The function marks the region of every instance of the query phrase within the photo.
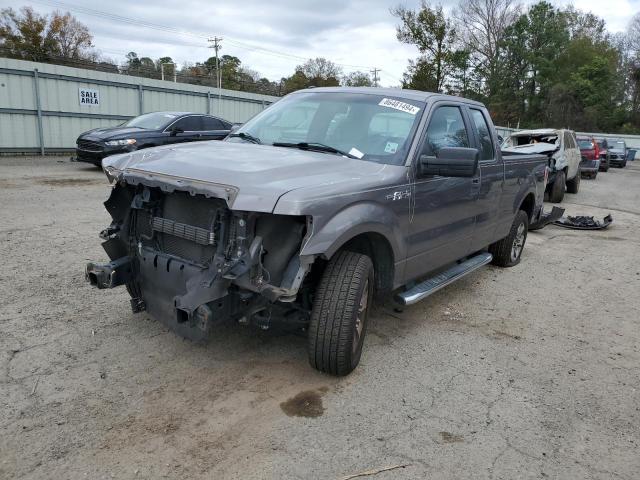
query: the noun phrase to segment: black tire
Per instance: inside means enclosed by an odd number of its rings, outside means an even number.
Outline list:
[[[594,180],[597,178],[598,172],[596,172],[592,174],[591,178]]]
[[[578,193],[581,179],[581,173],[579,169],[578,171],[573,179],[569,180],[566,181],[566,182],[567,190],[566,188],[567,193],[576,194]]]
[[[627,164],[627,163],[626,159],[625,162],[624,160],[621,166],[621,168],[625,168]]]
[[[505,238],[489,246],[489,251],[493,256],[492,263],[497,266],[504,267],[511,267],[516,265],[520,262],[521,256],[525,246],[529,222],[528,214],[522,210],[518,210],[509,233]],[[516,248],[514,244],[518,238],[520,245],[516,252]]]
[[[564,171],[559,171],[561,172],[557,172],[554,182],[551,186],[549,193],[549,201],[552,203],[558,203],[562,202],[565,193],[565,189],[566,179]]]
[[[313,368],[332,375],[343,376],[353,371],[360,361],[363,343],[366,332],[368,315],[373,300],[374,280],[374,271],[371,259],[366,255],[342,250],[331,259],[325,269],[316,290],[308,332],[308,356],[310,364]]]

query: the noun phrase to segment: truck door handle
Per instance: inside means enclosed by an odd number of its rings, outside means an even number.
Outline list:
[[[474,184],[478,184],[480,183],[480,179],[478,178],[474,178],[473,180],[472,178],[472,183]]]

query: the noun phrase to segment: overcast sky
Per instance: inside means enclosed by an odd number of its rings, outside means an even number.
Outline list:
[[[96,48],[105,56],[121,63],[129,50],[154,58],[169,56],[179,63],[203,61],[214,53],[207,46],[206,36],[223,37],[221,54],[230,54],[239,57],[244,65],[273,80],[289,75],[307,58],[322,56],[340,64],[346,73],[356,70],[366,71],[375,67],[382,69],[380,76],[381,84],[387,86],[398,85],[408,59],[417,57],[417,49],[399,43],[395,37],[396,19],[389,12],[389,7],[397,4],[399,0],[241,0],[135,0],[63,0],[24,1],[16,0],[0,0],[0,8],[32,5],[40,13],[48,13],[54,10],[69,11],[90,28]],[[573,4],[578,8],[604,17],[610,31],[625,31],[629,19],[640,10],[640,0],[574,0]],[[403,5],[414,8],[419,4],[419,0],[402,0]],[[449,10],[458,1],[444,0],[442,4]],[[570,3],[564,0],[551,1],[558,6]],[[168,31],[161,26],[172,27]],[[601,8],[606,3],[606,12]],[[127,18],[118,19],[114,15]]]

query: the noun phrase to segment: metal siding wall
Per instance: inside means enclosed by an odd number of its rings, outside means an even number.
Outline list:
[[[138,89],[102,85],[86,82],[72,82],[65,80],[45,78],[39,78],[42,109],[48,111],[85,113],[90,114],[104,114],[134,116],[138,115]],[[79,100],[79,88],[98,90],[100,97],[100,105],[96,106],[80,105]]]
[[[143,94],[144,113],[163,110],[176,111],[183,111],[199,113],[206,113],[206,97],[184,94],[164,92],[152,91],[146,90]]]
[[[33,82],[33,78],[0,73],[0,106],[5,108],[28,109],[36,109],[35,96]]]
[[[79,133],[95,128],[104,127],[115,126],[123,122],[123,120],[96,119],[90,118],[44,116],[43,119],[44,143],[49,148],[66,148],[70,145],[74,145]]]
[[[210,95],[209,112],[233,122],[244,122],[263,109],[263,103],[267,105],[279,99],[275,97],[227,90],[220,91],[223,97],[218,111],[218,91],[209,87],[191,85],[55,65],[0,58],[0,152],[17,150],[30,151],[39,148],[38,122],[36,112],[37,107],[35,95],[34,69],[38,70],[38,82],[42,112],[43,138],[45,149],[73,149],[78,134],[93,128],[117,125],[127,117],[137,116],[140,112],[139,85],[143,88],[143,112],[164,110],[187,111],[207,113],[207,91]],[[79,105],[79,88],[99,90],[100,106]],[[99,118],[104,115],[111,115],[117,118]]]
[[[10,114],[0,114],[0,148],[5,148],[16,149],[24,147],[26,145],[34,148],[38,146],[37,119],[36,115]]]

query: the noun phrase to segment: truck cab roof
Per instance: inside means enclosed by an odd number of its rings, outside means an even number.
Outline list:
[[[484,107],[483,103],[456,96],[448,95],[438,93],[421,91],[408,89],[372,87],[313,87],[293,92],[293,94],[304,92],[327,93],[352,93],[390,96],[403,99],[418,101],[422,101],[447,100]]]

